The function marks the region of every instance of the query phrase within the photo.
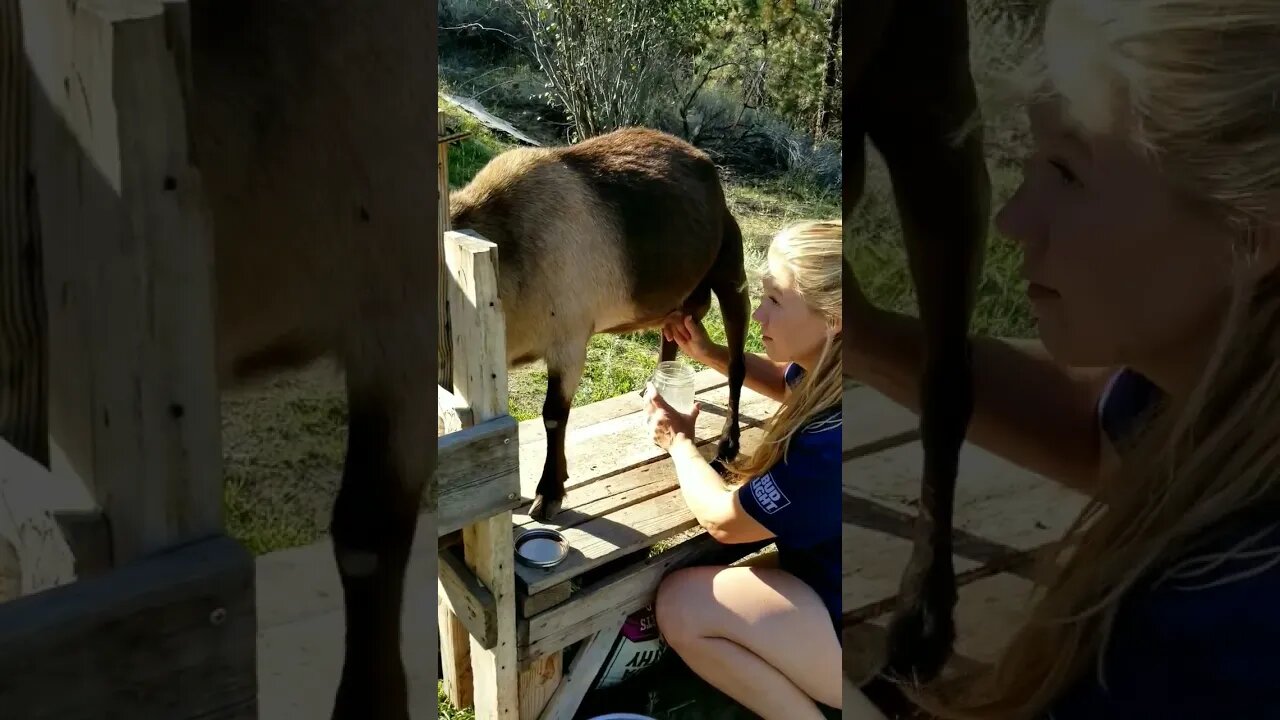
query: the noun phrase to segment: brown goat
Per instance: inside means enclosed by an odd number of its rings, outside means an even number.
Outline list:
[[[429,200],[436,174],[434,143],[424,139],[436,126],[435,91],[425,83],[434,64],[429,6],[414,0],[354,4],[342,0],[191,0],[192,90],[190,126],[195,162],[202,176],[213,225],[216,271],[217,367],[222,388],[331,355],[344,367],[349,409],[347,454],[330,529],[344,594],[346,630],[344,663],[333,709],[333,718],[408,720],[407,686],[400,649],[403,582],[423,494],[433,516],[436,504],[428,439],[434,436],[436,308],[431,289],[437,276],[435,204]],[[428,515],[423,531],[436,532]]]
[[[958,140],[959,131],[978,116],[977,96],[969,62],[968,17],[965,0],[879,0],[854,4],[849,24],[853,53],[845,56],[845,101],[853,169],[844,186],[844,213],[851,213],[862,195],[865,170],[864,141],[870,139],[888,166],[924,331],[925,352],[920,399],[924,468],[912,556],[903,576],[898,610],[890,631],[885,674],[923,682],[935,678],[950,655],[954,639],[953,611],[956,600],[951,535],[958,458],[972,413],[973,395],[968,334],[978,275],[984,254],[990,201],[990,182],[983,159],[981,126]],[[877,694],[888,686],[882,679],[872,682]],[[868,694],[885,706],[892,698],[877,699],[869,685]]]
[[[549,375],[542,419],[547,429],[547,455],[530,514],[543,522],[555,516],[562,505],[568,472],[565,454],[565,425],[585,364],[588,342],[594,333],[622,333],[660,326],[671,313],[681,311],[704,317],[713,291],[721,305],[730,353],[730,409],[719,440],[717,460],[730,460],[739,452],[738,405],[745,374],[744,346],[749,308],[740,229],[726,205],[717,170],[707,155],[673,136],[650,129],[625,128],[566,147],[513,149],[494,158],[463,188],[450,197],[451,227],[471,229],[498,245],[499,291],[506,320],[508,365],[516,366],[543,358]],[[674,359],[678,345],[664,340],[659,358]]]

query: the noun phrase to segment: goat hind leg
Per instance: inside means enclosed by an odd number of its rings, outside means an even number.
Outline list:
[[[969,329],[978,273],[984,256],[990,198],[990,182],[982,156],[982,134],[976,131],[957,144],[935,126],[923,130],[902,126],[883,146],[907,246],[925,337],[925,356],[920,399],[920,427],[925,462],[912,555],[903,577],[898,612],[890,632],[887,672],[926,682],[937,675],[948,658],[954,641],[953,613],[956,597],[951,538],[955,487],[959,456],[972,414],[973,398]],[[977,106],[972,93],[958,92],[957,115],[963,116]]]
[[[393,409],[392,394],[356,386],[348,377],[349,418],[348,446],[340,489],[333,509],[331,532],[344,595],[346,638],[342,675],[333,710],[333,720],[409,720],[406,674],[401,655],[401,614],[404,579],[424,484],[429,473],[426,461],[404,462],[406,452],[413,452],[412,446],[396,439],[413,435],[405,417]],[[426,417],[420,423],[425,430]]]
[[[588,337],[553,343],[546,359],[548,371],[547,392],[543,408],[543,420],[546,431],[547,448],[544,466],[530,510],[530,517],[540,522],[546,522],[559,513],[565,496],[568,474],[565,448],[567,424],[572,400],[579,384],[585,365]]]

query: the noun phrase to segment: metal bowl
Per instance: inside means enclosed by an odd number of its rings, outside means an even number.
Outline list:
[[[514,547],[517,561],[528,566],[547,569],[559,564],[568,556],[569,544],[564,535],[553,529],[539,528],[524,532],[515,542]]]

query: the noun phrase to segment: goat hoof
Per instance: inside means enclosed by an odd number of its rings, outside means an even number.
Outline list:
[[[382,688],[370,687],[366,685],[340,685],[331,714],[331,720],[411,720],[407,707],[407,688],[403,683],[391,682],[390,687]]]
[[[950,657],[954,639],[954,623],[949,604],[943,603],[943,607],[935,607],[933,603],[923,600],[914,604],[894,619],[889,632],[886,664],[883,671],[885,675],[915,682],[926,683],[936,678]]]
[[[740,451],[740,443],[738,438],[734,437],[724,437],[718,442],[716,459],[723,465],[737,457]]]
[[[534,520],[540,522],[546,522],[559,513],[562,506],[562,499],[551,499],[547,498],[541,494],[537,494],[532,502],[529,515]]]

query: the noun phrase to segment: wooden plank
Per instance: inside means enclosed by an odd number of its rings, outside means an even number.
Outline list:
[[[0,438],[43,465],[49,462],[48,429],[46,310],[41,241],[31,173],[30,80],[24,48],[22,19],[19,0],[0,0],[0,287],[6,290],[0,294]]]
[[[591,685],[604,663],[623,626],[623,621],[604,628],[590,637],[579,650],[572,663],[566,676],[549,699],[543,713],[539,716],[539,720],[572,720]]]
[[[843,398],[842,448],[846,459],[871,453],[883,448],[902,444],[918,438],[918,416],[873,389],[846,381]]]
[[[469,408],[452,393],[441,386],[437,385],[438,394],[437,399],[438,435],[455,432],[475,424]]]
[[[474,706],[474,680],[471,663],[469,633],[463,623],[452,611],[444,594],[440,592],[438,602],[438,618],[439,638],[441,649],[441,681],[445,695],[455,708],[467,708]]]
[[[569,436],[579,433],[587,427],[632,414],[643,412],[644,404],[641,394],[637,391],[624,393],[604,400],[573,408],[566,426],[566,431]],[[694,374],[695,394],[700,395],[728,384],[724,375],[712,369],[703,369]],[[545,445],[546,441],[545,429],[540,418],[532,418],[521,422],[521,445]],[[749,390],[744,388],[744,393]]]
[[[95,349],[103,343],[94,335],[93,272],[98,243],[111,243],[122,227],[115,107],[109,95],[111,66],[105,50],[110,44],[102,23],[90,12],[74,16],[71,3],[21,0],[23,27],[33,83],[31,98],[31,160],[39,211],[47,305],[49,422],[51,433],[63,447],[77,473],[88,482],[93,482],[93,431],[96,418],[92,390]],[[100,242],[86,245],[83,238],[94,238]]]
[[[1006,461],[972,444],[965,444],[961,453],[955,499],[954,525],[959,530],[1019,550],[1030,550],[1058,540],[1087,501],[1082,494]],[[919,442],[910,443],[845,462],[842,469],[845,494],[871,500],[911,516],[915,516],[923,455]]]
[[[452,348],[454,394],[460,402],[471,408],[475,422],[480,423],[507,414],[506,400],[507,396],[505,321],[497,291],[500,259],[496,245],[470,230],[450,231],[444,233],[445,259],[451,277],[448,282]]]
[[[723,545],[704,532],[658,554],[616,572],[579,591],[570,601],[529,618],[523,625],[521,644],[521,660],[529,660],[543,653],[565,647],[590,634],[581,628],[595,626],[600,616],[627,615],[651,604],[661,579],[674,570],[694,564],[729,564],[763,547],[766,543],[754,543],[738,545]]]
[[[983,665],[993,663],[1019,627],[1027,618],[1029,596],[1033,586],[1030,581],[1012,574],[1002,573],[959,585],[955,617],[957,635],[953,655],[942,673],[947,678],[972,672]],[[844,645],[843,663],[846,675],[859,684],[880,668],[883,662],[888,629],[892,619],[892,612],[886,612],[866,621],[849,625],[843,629]]]
[[[450,610],[459,620],[471,636],[477,640],[481,647],[488,649],[493,647],[497,640],[496,606],[493,596],[483,585],[479,583],[460,557],[454,551],[446,550],[438,553],[439,561],[439,591],[447,600]]]
[[[516,565],[516,572],[531,595],[575,577],[616,557],[645,548],[696,525],[696,521],[677,488],[635,505],[632,505],[563,530],[563,534],[570,545],[570,555],[559,565],[549,570]],[[651,475],[656,478],[675,478],[674,467],[670,461],[663,461],[640,467],[628,472]],[[751,428],[742,433],[741,441],[744,452],[752,452],[763,438],[763,429]],[[699,448],[700,455],[709,460],[715,455],[715,444],[706,444]],[[515,538],[527,531],[518,527],[513,529]]]
[[[558,687],[563,685],[562,679],[564,672],[562,653],[554,653],[536,659],[522,667],[519,679],[519,693],[520,697],[519,718],[536,718],[541,716]]]
[[[504,414],[477,425],[438,437],[436,470],[438,535],[448,534],[476,520],[513,508],[520,503],[517,437],[517,424],[514,418]]]
[[[66,472],[52,472],[5,441],[0,439],[0,542],[7,542],[13,549],[13,556],[0,572],[17,579],[16,594],[27,595],[76,581],[79,575],[74,542],[69,540],[56,516],[61,512],[97,513],[94,502],[78,479]]]
[[[44,109],[36,109],[40,126],[38,175],[49,284],[51,357],[80,352],[83,357],[57,360],[51,376],[52,430],[72,433],[65,447],[79,475],[89,481],[111,522],[115,562],[123,562],[175,543],[219,532],[222,519],[220,416],[214,370],[211,242],[201,182],[189,156],[185,105],[184,30],[166,12],[182,16],[181,3],[143,2],[46,3],[24,0],[23,13]],[[84,413],[80,420],[65,423],[69,411]]]
[[[845,614],[858,612],[865,608],[892,603],[898,592],[901,576],[911,555],[911,543],[899,537],[845,523],[842,528],[842,610]],[[964,572],[978,567],[977,562],[961,557],[953,557],[955,572]]]
[[[956,652],[979,663],[988,664],[994,662],[1014,633],[1028,618],[1029,604],[1034,585],[1031,581],[1010,573],[1001,573],[962,584],[959,590],[955,614],[957,633]]]
[[[524,530],[540,528],[552,528],[561,531],[664,494],[678,487],[678,482],[674,474],[657,474],[646,472],[636,472],[617,475],[581,487],[566,495],[566,501],[560,513],[549,524],[536,521],[520,511],[513,512],[513,521]],[[521,509],[527,510],[529,505],[524,505]]]
[[[515,585],[512,570],[514,556],[511,531],[511,516],[509,511],[464,529],[464,549],[477,577],[488,587],[495,599],[495,609],[497,642],[490,648],[483,648],[475,638],[470,638],[476,717],[517,719],[519,706],[515,605]]]
[[[569,600],[574,595],[574,583],[570,581],[559,584],[533,595],[517,591],[517,602],[519,617],[527,619],[557,606]]]
[[[452,280],[445,259],[444,235],[450,228],[450,211],[448,177],[448,143],[438,143],[437,152],[438,171],[437,178],[438,230],[437,251],[439,270],[437,297],[437,317],[438,359],[437,378],[449,389],[453,387],[452,344],[452,328],[450,320],[449,289]],[[438,126],[438,135],[443,135],[445,131],[444,127],[445,115],[443,111],[438,110],[437,116]]]
[[[560,513],[549,523],[538,523],[527,514],[531,502],[524,502],[513,512],[516,523],[526,528],[541,527],[567,528],[653,496],[676,486],[674,475],[656,478],[644,473],[627,472],[666,459],[666,453],[653,443],[642,415],[637,413],[590,426],[581,434],[572,437],[565,454],[590,458],[590,475],[570,487]],[[695,431],[695,443],[700,446],[717,442],[722,422],[711,411],[699,415]],[[536,460],[522,449],[521,468],[522,498],[532,498],[541,472],[542,462],[538,459],[535,470],[530,470]],[[777,403],[761,395],[752,393],[753,398],[744,397],[740,406],[743,413],[767,407],[770,413]],[[743,424],[743,433],[754,425]]]
[[[31,720],[98,720],[108,707],[113,717],[219,720],[250,720],[257,719],[255,653],[254,567],[252,555],[230,538],[220,536],[119,566],[112,573],[20,598],[0,606],[0,705],[6,715]]]
[[[450,277],[449,292],[454,392],[472,411],[475,422],[482,423],[506,415],[508,401],[504,318],[498,293],[499,260],[496,245],[475,234],[448,231],[443,239]],[[516,651],[514,555],[511,512],[506,510],[463,529],[465,562],[494,597],[497,642],[490,648],[483,647],[474,637],[469,639],[474,688],[474,705],[477,717],[516,720],[519,710],[518,675]]]
[[[892,618],[891,613],[886,613],[875,618],[843,628],[842,667],[846,678],[852,680],[858,687],[870,679],[883,667],[889,628]],[[981,667],[982,663],[964,655],[959,649],[957,638],[957,650],[943,667],[940,678],[946,680],[972,672]]]
[[[588,424],[579,424],[568,431],[566,449],[569,477],[566,483],[567,501],[584,486],[665,457],[665,452],[655,446],[648,432],[641,400],[637,398],[636,410]],[[521,472],[521,494],[531,502],[544,466],[546,447],[545,439],[541,442],[526,442],[525,429],[535,427],[542,429],[541,418],[521,422],[520,460]],[[747,418],[767,418],[778,405],[776,401],[744,388],[740,402],[740,412],[744,419],[743,430],[750,426]],[[696,421],[695,436],[699,442],[717,441],[724,421],[711,406]],[[714,387],[696,397],[700,401],[727,403],[727,388]],[[528,502],[519,509],[527,513]],[[572,421],[576,410],[570,414]]]

